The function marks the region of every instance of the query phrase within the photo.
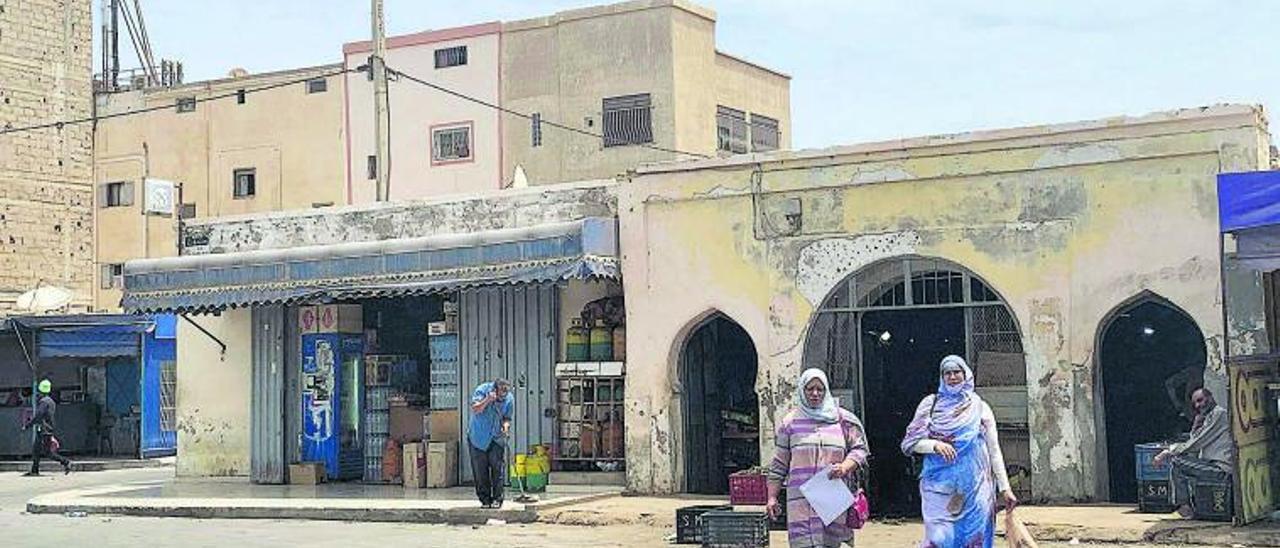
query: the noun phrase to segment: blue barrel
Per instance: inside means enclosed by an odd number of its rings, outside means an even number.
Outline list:
[[[1146,481],[1168,481],[1170,477],[1170,467],[1167,461],[1158,467],[1154,462],[1155,457],[1169,447],[1166,443],[1145,443],[1135,445],[1136,478],[1139,482]]]

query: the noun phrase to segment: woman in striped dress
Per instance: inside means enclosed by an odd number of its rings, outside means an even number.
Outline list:
[[[839,547],[843,542],[853,546],[853,530],[848,527],[845,513],[838,517],[830,525],[825,524],[801,493],[799,487],[818,473],[825,473],[834,478],[851,478],[856,470],[866,466],[868,450],[864,428],[859,419],[851,412],[840,408],[830,393],[827,377],[820,369],[808,369],[801,376],[797,388],[797,406],[785,416],[777,428],[775,454],[769,472],[767,510],[774,518],[782,511],[778,497],[781,487],[785,484],[789,545],[794,548],[816,548]]]

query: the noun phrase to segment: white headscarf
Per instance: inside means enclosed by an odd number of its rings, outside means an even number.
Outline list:
[[[811,368],[802,373],[797,389],[798,405],[799,410],[810,419],[826,423],[836,423],[839,419],[839,411],[835,400],[831,393],[828,379],[824,372],[816,368]],[[822,382],[825,392],[823,401],[819,407],[810,407],[805,392],[805,388],[812,379],[818,379]]]

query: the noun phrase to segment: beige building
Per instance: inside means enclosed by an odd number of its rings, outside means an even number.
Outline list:
[[[63,287],[75,293],[72,309],[88,308],[92,296],[93,246],[91,124],[78,124],[38,130],[0,134],[0,315],[12,309],[18,295],[44,284]],[[91,64],[91,13],[89,1],[34,0],[0,11],[0,130],[91,116],[92,111]]]
[[[716,12],[682,0],[643,0],[567,11],[546,17],[502,24],[502,95],[504,107],[604,137],[596,138],[543,125],[540,138],[532,134],[530,121],[508,116],[504,122],[503,175],[509,181],[518,165],[524,169],[531,184],[613,177],[648,162],[785,149],[790,147],[790,77],[718,51],[715,42]]]
[[[391,199],[396,201],[483,194],[513,186],[518,166],[530,185],[619,176],[646,162],[759,152],[790,147],[789,77],[716,50],[714,12],[682,0],[641,0],[563,12],[542,18],[502,23],[493,22],[388,38],[388,67],[476,100],[469,100],[398,77],[390,83]],[[374,201],[372,88],[365,65],[371,49],[369,41],[344,44],[342,64],[100,95],[98,113],[107,115],[160,107],[158,111],[101,121],[96,137],[97,308],[117,308],[122,264],[129,258],[169,256],[176,252],[176,218],[154,214],[143,217],[143,179],[154,178],[182,184],[181,211],[202,218]],[[546,121],[536,132],[530,119],[497,111],[494,105]],[[258,92],[253,89],[311,77],[317,80]],[[348,72],[320,80],[316,77],[344,70]],[[579,132],[552,127],[554,121]]]
[[[176,255],[178,217],[214,217],[342,204],[347,200],[341,186],[345,153],[341,66],[332,65],[264,74],[243,75],[167,88],[155,87],[97,96],[99,116],[155,110],[101,121],[94,136],[94,164],[97,264],[96,309],[118,308],[123,262],[132,258]],[[172,195],[153,184],[147,192],[147,178],[177,183]],[[143,214],[149,202],[162,210]]]

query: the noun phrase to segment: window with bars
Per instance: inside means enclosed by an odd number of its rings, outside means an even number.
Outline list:
[[[471,127],[467,125],[434,129],[432,133],[432,161],[438,163],[468,160],[472,158],[471,135]]]
[[[603,146],[608,147],[653,143],[652,112],[651,96],[647,93],[607,98],[603,99],[602,106]]]
[[[776,119],[752,113],[750,122],[751,130],[751,149],[755,152],[762,152],[778,150],[780,141],[780,134],[778,121]]]
[[[748,126],[745,112],[724,106],[717,106],[716,120],[717,124],[717,150],[734,154],[742,154],[748,152]]]
[[[160,430],[165,431],[176,431],[177,427],[176,412],[176,360],[165,360],[160,363],[161,382],[160,387]]]
[[[327,92],[327,79],[323,78],[316,78],[306,82],[306,92],[309,94],[322,93]]]
[[[195,97],[183,97],[176,99],[175,108],[178,113],[187,113],[195,111],[197,102]]]
[[[435,68],[438,69],[466,65],[467,63],[467,45],[434,50],[435,64]]]
[[[106,183],[100,186],[99,195],[99,205],[104,208],[113,207],[121,207],[133,205],[134,201],[134,182],[119,181]]]

